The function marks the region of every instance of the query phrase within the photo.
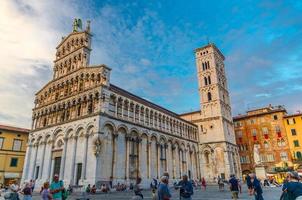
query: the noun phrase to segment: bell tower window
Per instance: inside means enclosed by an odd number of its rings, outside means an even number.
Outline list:
[[[212,97],[211,92],[209,92],[207,93],[208,101],[211,101],[212,99]]]

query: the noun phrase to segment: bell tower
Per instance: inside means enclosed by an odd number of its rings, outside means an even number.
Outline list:
[[[201,167],[202,167],[206,177],[209,179],[219,176],[229,178],[229,174],[236,174],[238,178],[241,173],[238,150],[236,144],[232,118],[230,100],[228,89],[224,62],[225,58],[218,48],[213,44],[211,43],[203,47],[195,49],[196,64],[198,75],[198,80],[200,100],[200,115],[197,124],[199,128],[200,151],[202,155]]]

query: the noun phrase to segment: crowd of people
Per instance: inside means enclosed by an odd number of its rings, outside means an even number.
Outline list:
[[[206,181],[203,177],[199,180],[190,180],[186,174],[182,174],[182,179],[178,182],[173,182],[173,186],[169,185],[169,173],[164,173],[158,181],[155,177],[150,184],[152,197],[152,200],[168,200],[172,199],[172,195],[171,190],[173,189],[179,191],[179,199],[184,200],[191,200],[194,193],[194,188],[197,189],[199,185],[202,191],[206,191],[207,185]],[[128,190],[133,191],[134,194],[132,199],[137,200],[144,199],[141,185],[142,179],[138,177],[135,183],[128,186],[126,184],[117,183],[117,185],[107,184],[104,183],[99,186],[99,190],[95,185],[91,186],[89,183],[85,188],[83,187],[85,195],[90,194],[95,194],[99,192],[107,193],[114,189],[119,192]],[[65,189],[63,181],[59,180],[59,176],[55,174],[51,183],[47,182],[44,183],[40,191],[41,200],[66,200],[67,198],[73,190],[71,186]],[[300,182],[301,178],[296,171],[287,172],[287,175],[282,186],[282,194],[279,200],[302,200],[302,183]],[[14,179],[8,187],[1,190],[0,196],[7,200],[20,200],[19,194],[22,194],[24,200],[32,200],[32,195],[35,188],[35,181],[32,180],[20,187]],[[272,184],[271,180],[267,180],[265,179],[263,183],[257,178],[255,174],[251,173],[246,176],[247,193],[251,196],[254,196],[255,200],[264,200],[262,186],[269,186]],[[235,200],[239,199],[239,196],[242,192],[242,187],[241,180],[234,175],[231,175],[229,181],[219,176],[214,180],[218,183],[219,191],[224,191],[226,183],[227,184],[231,193],[231,198]]]

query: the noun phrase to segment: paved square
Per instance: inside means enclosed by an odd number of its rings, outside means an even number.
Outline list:
[[[196,200],[231,200],[231,193],[227,190],[220,192],[216,186],[209,186],[206,191],[201,191],[200,188],[198,190],[194,190],[194,194],[193,199]],[[88,199],[115,200],[131,200],[132,196],[133,196],[133,192],[114,192],[109,194],[105,194],[89,195]],[[264,192],[264,199],[267,200],[279,200],[281,193],[281,188],[263,188]],[[254,196],[248,196],[246,187],[243,187],[243,192],[240,196],[239,200],[254,200]],[[179,199],[178,191],[171,189],[172,193],[172,200],[175,200]],[[144,196],[144,199],[151,199],[151,193],[149,190],[143,192]],[[81,195],[77,194],[73,194],[67,199],[80,199]],[[33,199],[40,199],[40,197],[35,195]]]

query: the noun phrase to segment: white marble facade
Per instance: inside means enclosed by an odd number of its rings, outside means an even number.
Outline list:
[[[144,186],[148,186],[152,178],[159,178],[165,172],[169,172],[171,179],[179,179],[183,173],[189,174],[191,178],[199,178],[198,149],[197,142],[193,140],[180,137],[178,132],[162,128],[155,127],[151,128],[141,123],[137,124],[126,120],[121,120],[109,114],[106,113],[98,115],[33,132],[30,139],[23,176],[23,181],[32,179],[36,179],[37,187],[46,181],[51,181],[54,173],[58,173],[66,185],[96,184],[99,182],[108,182],[112,176],[113,184],[134,182],[137,177],[142,177]],[[55,171],[56,158],[60,158],[60,164],[59,171]]]

